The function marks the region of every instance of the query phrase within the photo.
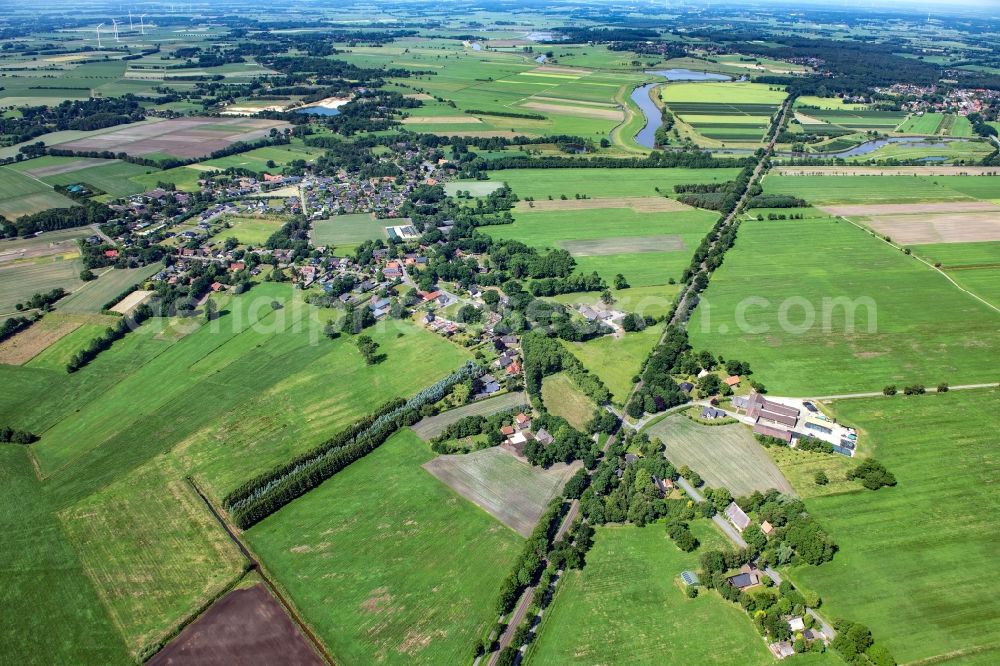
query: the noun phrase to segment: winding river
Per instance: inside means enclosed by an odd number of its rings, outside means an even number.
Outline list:
[[[650,97],[650,91],[662,83],[656,82],[641,86],[633,90],[631,98],[640,108],[646,119],[645,127],[636,134],[635,139],[638,144],[647,148],[655,148],[655,132],[662,124],[662,113]],[[730,81],[731,77],[725,75],[686,69],[669,69],[665,70],[646,71],[646,74],[662,76],[668,81]]]

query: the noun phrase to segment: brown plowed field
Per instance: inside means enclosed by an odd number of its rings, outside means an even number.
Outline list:
[[[1000,241],[1000,213],[953,213],[949,214],[877,216],[863,222],[878,233],[889,236],[895,242],[904,245],[993,241]]]
[[[201,617],[187,627],[172,641],[147,663],[151,666],[182,665],[187,666],[227,666],[233,664],[244,666],[268,666],[274,664],[305,666],[321,666],[326,663],[316,653],[289,618],[281,606],[262,584],[246,589],[234,590],[218,601]]]

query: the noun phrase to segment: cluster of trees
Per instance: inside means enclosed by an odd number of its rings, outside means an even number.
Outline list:
[[[25,237],[32,235],[38,232],[51,231],[72,228],[94,224],[104,224],[113,217],[114,213],[109,207],[103,204],[88,200],[79,205],[63,208],[55,208],[33,214],[22,216],[13,221],[0,217],[0,238],[20,236]]]
[[[823,440],[812,437],[803,437],[798,440],[797,449],[804,451],[832,454],[833,452],[833,445]]]
[[[136,97],[130,93],[119,97],[100,97],[83,100],[64,101],[59,104],[21,107],[20,114],[0,117],[0,132],[10,144],[21,143],[50,132],[65,130],[94,130],[145,119],[144,111]]]
[[[748,208],[795,208],[808,207],[809,203],[802,199],[789,195],[759,194],[752,197],[747,205]]]
[[[535,404],[542,405],[541,389],[543,377],[563,371],[567,373],[579,389],[600,405],[610,402],[611,393],[599,378],[584,367],[580,361],[555,339],[536,331],[530,331],[522,336],[521,345],[524,359],[523,368],[526,390]]]
[[[25,310],[36,309],[49,310],[53,304],[68,294],[62,287],[57,287],[48,292],[33,294],[31,298],[26,301],[17,303],[14,308],[19,311]]]
[[[671,325],[667,328],[663,340],[653,351],[647,360],[641,377],[643,385],[635,394],[626,407],[626,412],[634,418],[639,418],[645,413],[659,413],[670,407],[682,404],[689,400],[688,396],[681,391],[671,376],[678,368],[678,363],[686,351],[690,349],[685,328]]]
[[[756,490],[751,496],[735,499],[736,503],[747,513],[754,513],[760,522],[768,521],[775,529],[770,537],[765,537],[757,526],[753,525],[745,530],[743,535],[748,544],[748,549],[753,558],[759,556],[760,566],[804,563],[815,565],[831,560],[838,547],[825,531],[807,512],[805,506],[801,500],[781,495],[777,490],[772,489],[763,494]]]
[[[998,137],[998,132],[997,128],[990,124],[978,113],[968,114],[968,119],[972,126],[973,130],[976,134],[985,138]]]
[[[580,458],[588,468],[593,467],[601,453],[600,448],[591,438],[575,429],[563,418],[543,412],[532,420],[535,430],[543,428],[552,435],[553,440],[548,446],[544,446],[536,440],[531,440],[525,445],[524,453],[529,462],[537,466],[547,467],[557,462],[568,463]]]
[[[367,365],[374,365],[383,361],[387,356],[383,353],[379,353],[379,344],[373,340],[369,335],[360,335],[354,342],[365,360]]]
[[[465,109],[465,114],[482,115],[538,120],[545,120],[548,118],[542,114],[494,110]]]
[[[686,499],[671,500],[663,498],[653,480],[654,476],[659,479],[677,479],[677,471],[663,455],[664,445],[659,439],[650,439],[644,432],[614,443],[591,477],[591,484],[580,494],[580,512],[591,524],[618,523],[630,522],[640,527],[661,518],[666,518],[670,521],[689,521],[697,515]],[[625,451],[631,449],[639,450],[640,455],[636,461],[628,462],[625,458]]]
[[[495,610],[499,615],[505,615],[511,611],[524,590],[537,580],[543,568],[545,557],[557,532],[566,508],[561,497],[554,499],[538,522],[514,563],[512,570],[501,584],[496,601]]]
[[[685,552],[691,552],[697,549],[700,544],[696,537],[692,533],[687,522],[678,519],[670,521],[666,523],[666,530],[668,535],[681,550]]]
[[[28,328],[34,321],[22,316],[7,318],[0,326],[0,341],[6,340],[19,332]]]
[[[503,436],[499,433],[502,426],[513,424],[513,418],[516,414],[530,410],[530,406],[522,405],[510,408],[489,416],[477,415],[472,415],[464,417],[458,421],[447,426],[440,435],[432,439],[431,448],[436,452],[444,454],[467,450],[463,448],[458,449],[447,445],[448,441],[459,440],[480,435],[487,435],[487,446],[496,446],[503,442]]]
[[[607,289],[607,285],[596,271],[588,275],[578,273],[559,278],[544,278],[532,281],[528,287],[533,296],[551,296],[568,293],[600,291]],[[554,252],[563,252],[561,249]]]
[[[662,123],[657,129],[654,134],[654,142],[656,146],[663,146],[669,144],[670,140],[669,133],[673,128],[675,124],[675,120],[674,116],[668,109],[664,108],[661,113]]]
[[[103,334],[91,340],[87,347],[77,352],[66,365],[67,373],[74,373],[88,364],[103,351],[111,347],[114,342],[121,339],[154,314],[152,308],[147,305],[141,305],[128,317],[124,317],[113,326],[107,328]]]
[[[12,443],[25,445],[30,444],[38,440],[38,436],[28,431],[18,430],[3,425],[0,429],[0,443]]]
[[[714,158],[708,152],[654,151],[647,157],[619,158],[598,156],[590,157],[558,157],[554,156],[532,157],[503,157],[489,160],[477,159],[466,165],[466,174],[475,177],[476,171],[530,168],[535,169],[560,168],[709,168],[736,167],[755,164],[754,158]],[[552,142],[551,136],[547,142]]]
[[[250,527],[291,501],[311,490],[356,460],[366,455],[379,446],[400,428],[416,423],[420,417],[420,408],[425,404],[437,402],[456,384],[477,375],[482,371],[474,364],[468,363],[454,373],[420,392],[408,401],[397,399],[384,404],[372,414],[358,421],[313,449],[274,469],[259,475],[241,485],[224,498],[223,503],[235,523],[243,529]]]
[[[896,662],[891,653],[885,646],[875,643],[870,630],[864,625],[847,620],[839,619],[834,622],[834,628],[837,634],[831,643],[832,648],[837,651],[846,662],[854,666],[895,666]]]
[[[868,489],[873,490],[877,490],[882,487],[889,486],[895,486],[897,482],[895,476],[885,468],[883,464],[872,458],[868,458],[847,473],[847,480],[861,480],[863,486]]]

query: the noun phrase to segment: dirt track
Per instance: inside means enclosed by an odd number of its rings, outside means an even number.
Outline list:
[[[150,666],[182,665],[187,666],[218,666],[237,664],[243,666],[279,664],[309,666],[321,666],[325,664],[295,627],[281,606],[261,583],[251,588],[232,591],[212,606],[205,614],[183,630],[174,640],[148,662]]]

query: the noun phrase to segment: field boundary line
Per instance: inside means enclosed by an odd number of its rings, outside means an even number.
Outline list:
[[[974,293],[961,286],[944,271],[918,255],[909,254],[914,258],[942,276],[956,288],[972,297],[985,305],[994,311],[1000,314],[1000,309],[996,306]],[[902,252],[904,248],[874,231],[866,227],[843,216],[839,216],[839,218],[872,235],[884,243]]]
[[[282,605],[289,616],[313,645],[318,654],[329,664],[335,664],[333,658],[327,651],[325,646],[278,587],[255,554],[250,548],[238,535],[235,527],[230,524],[202,490],[193,477],[186,475],[185,480],[198,495],[207,507],[212,515],[247,560],[249,565],[248,571],[257,571],[261,578],[272,594]]]

